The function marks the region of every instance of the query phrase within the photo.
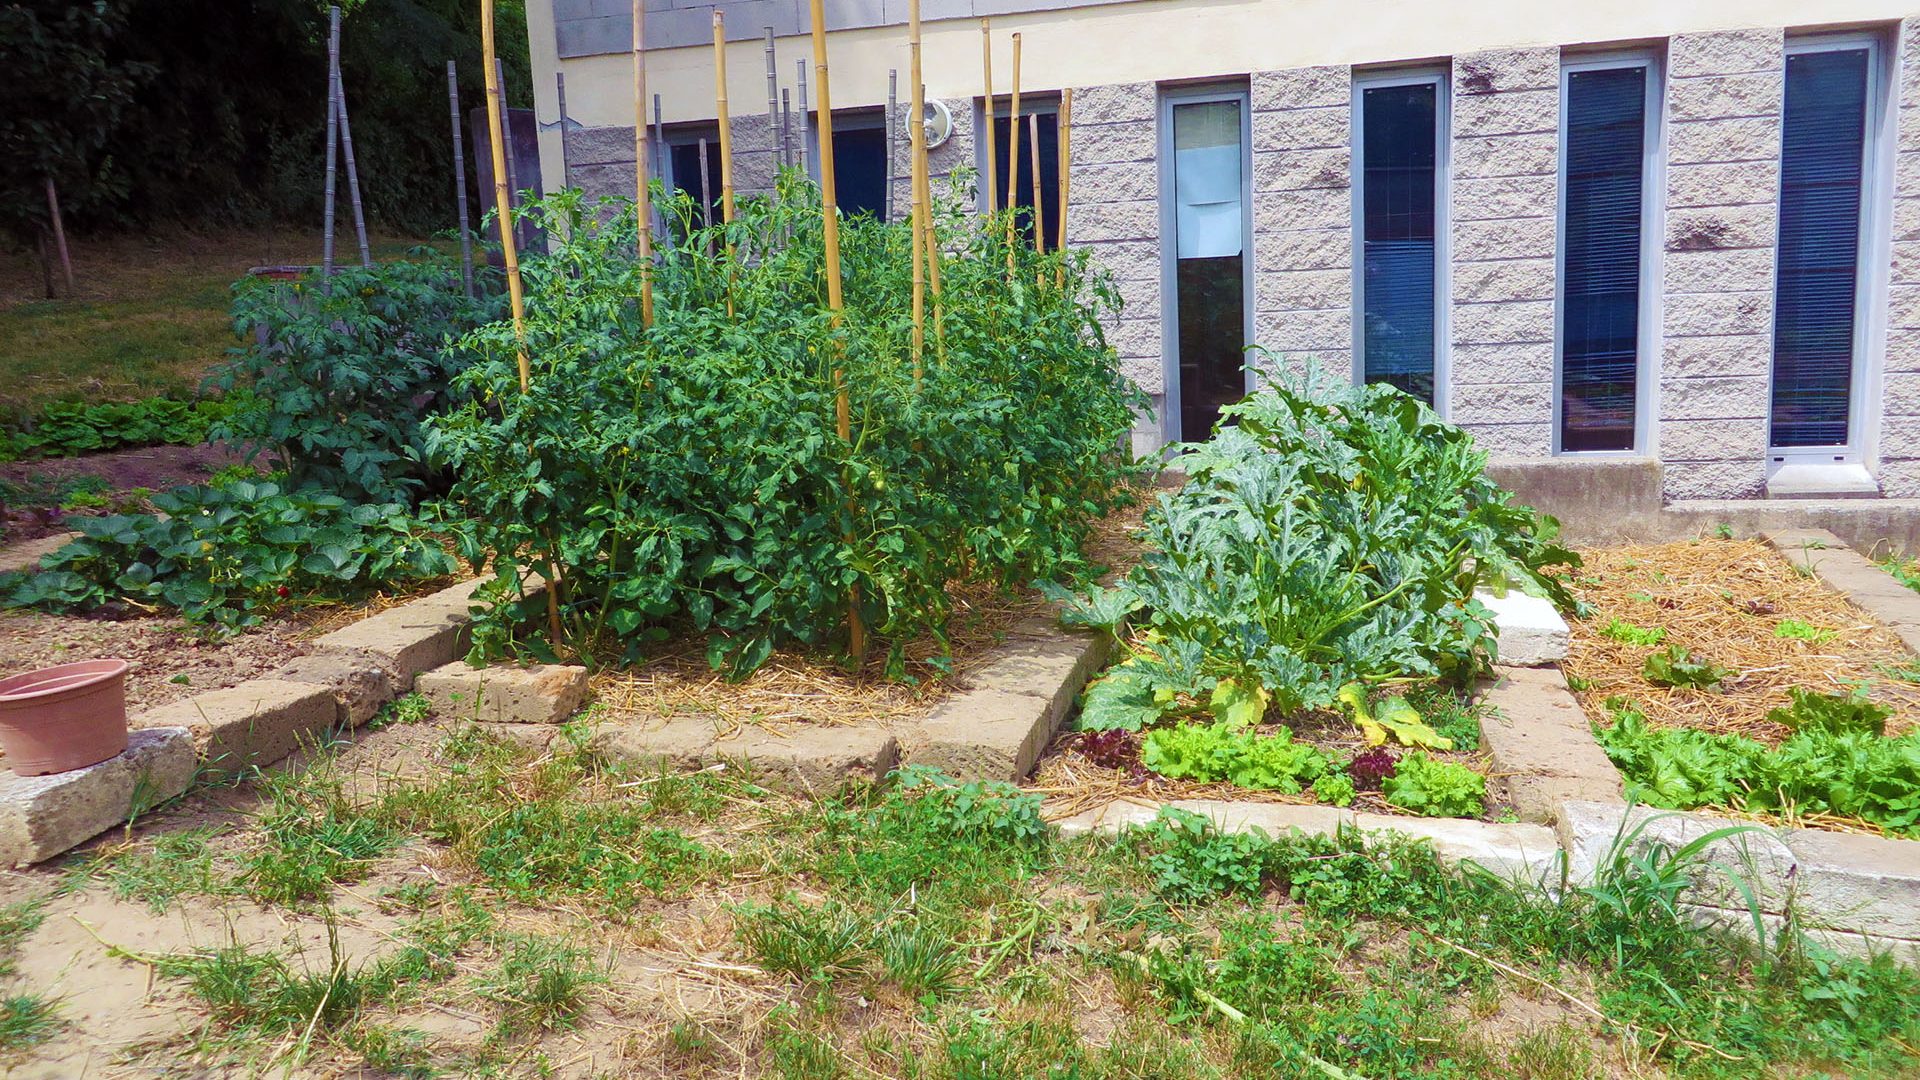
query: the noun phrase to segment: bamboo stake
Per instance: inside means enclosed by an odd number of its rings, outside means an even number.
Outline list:
[[[709,142],[704,136],[697,141],[698,179],[698,194],[700,198],[703,228],[711,228],[713,223],[712,196],[709,181]]]
[[[1042,194],[1043,188],[1040,171],[1039,113],[1029,115],[1027,124],[1032,164],[1030,172],[1032,193],[1034,246],[1037,254],[1044,254],[1046,249],[1045,229]]]
[[[924,156],[925,114],[920,13],[920,0],[909,0],[909,51],[910,55],[908,132],[910,164],[911,256],[911,358],[916,390],[921,383],[924,367],[924,355],[926,295],[926,213],[924,181],[925,163]]]
[[[513,125],[511,112],[505,96],[505,81],[503,64],[497,57],[493,65],[496,76],[495,94],[499,98],[506,149],[506,166],[509,195],[509,206],[517,210],[521,200],[521,189],[517,176],[517,156],[514,151]],[[519,224],[516,220],[513,225],[517,242]]]
[[[802,129],[797,145],[797,165],[801,172],[806,173],[810,172],[806,135],[804,128],[805,118],[809,108],[807,93],[807,67],[805,58],[797,59],[798,77],[796,92],[797,111],[802,119]]]
[[[718,141],[721,177],[722,221],[730,224],[734,219],[734,199],[731,162],[731,131],[727,83],[724,16],[718,8],[711,13],[714,39]]]
[[[767,145],[770,151],[779,131],[779,92],[777,76],[776,43],[774,28],[767,25],[764,29],[764,48],[768,95],[768,109],[767,113],[768,125]]]
[[[1020,128],[1021,34],[1017,32],[1012,35],[1012,77],[1009,122],[1009,156],[1007,190],[1005,205],[1009,213],[1006,227],[1007,257],[1009,274],[1013,272],[1015,265],[1016,222],[1018,217],[1018,172],[1020,157]]]
[[[62,268],[67,297],[72,299],[76,292],[75,280],[55,183],[50,174],[43,177],[56,251]]]
[[[989,218],[997,211],[996,102],[992,73],[991,52],[990,21],[983,17],[981,24],[983,59],[984,94],[985,179],[986,213]]]
[[[500,235],[516,344],[516,355],[520,390],[523,395],[530,391],[530,363],[526,346],[524,295],[512,222],[512,202],[507,185],[504,122],[504,92],[496,50],[494,24],[494,0],[481,0],[483,66],[489,111],[489,136],[497,212],[501,221]],[[558,603],[559,582],[550,579],[546,590],[550,635],[557,645],[561,635]]]
[[[332,78],[333,93],[339,116],[339,130],[344,161],[347,172],[349,193],[357,240],[363,267],[371,268],[371,261],[362,202],[343,81],[336,57]]]
[[[559,138],[561,148],[562,186],[567,186],[567,172],[569,159],[567,133],[568,115],[567,111],[564,72],[556,71],[556,100],[558,116]]]
[[[844,306],[842,288],[834,161],[832,151],[832,121],[823,0],[810,0],[813,48],[818,84],[817,122],[821,141],[820,158],[826,281],[829,307],[836,332]],[[836,431],[844,443],[852,444],[850,400],[845,370],[836,335],[833,374],[836,403]],[[861,597],[857,582],[849,589],[849,653],[857,670],[863,663],[866,645],[864,624],[860,613]],[[844,539],[851,546],[853,538],[853,502],[849,489]]]
[[[885,117],[885,179],[883,213],[883,221],[894,221],[895,201],[894,190],[898,111],[898,69],[889,69],[888,102]]]
[[[792,103],[789,89],[782,88],[780,92],[782,113],[781,142],[781,165],[790,169],[794,163],[794,157],[792,137]]]
[[[338,6],[330,7],[330,21],[327,84],[327,106],[323,227],[323,278],[330,278],[333,273],[338,137],[338,110],[334,107],[333,88],[333,74],[338,55],[340,26],[340,12]]]
[[[460,113],[456,61],[448,60],[447,71],[453,146],[454,169],[461,247],[461,265],[463,290],[468,297],[473,297],[471,235],[464,163],[463,128]]]
[[[1065,269],[1064,257],[1067,245],[1071,158],[1071,113],[1073,94],[1071,87],[1062,90],[1057,132],[1058,174],[1058,213],[1056,250],[1063,256],[1056,268],[1056,288],[1064,287]]]
[[[654,321],[652,233],[653,224],[650,197],[650,138],[646,121],[647,92],[644,41],[645,0],[631,0],[633,89],[635,117],[634,131],[636,160],[636,249],[641,277],[641,311],[643,328],[650,328]]]

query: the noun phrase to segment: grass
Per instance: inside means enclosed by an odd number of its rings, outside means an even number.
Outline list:
[[[193,1000],[200,1019],[179,1042],[145,1048],[147,1066],[281,1072],[293,1061],[321,1074],[520,1075],[558,1069],[590,1047],[604,1075],[962,1078],[1484,1077],[1910,1075],[1920,1068],[1920,977],[1887,961],[1835,958],[1792,936],[1756,948],[1696,927],[1677,903],[1685,884],[1711,873],[1698,849],[1630,855],[1626,837],[1589,887],[1552,892],[1442,865],[1427,846],[1356,836],[1222,834],[1198,816],[1173,814],[1123,836],[1062,840],[1040,821],[1038,797],[998,784],[958,784],[919,770],[799,801],[769,794],[735,771],[673,776],[627,770],[582,751],[576,729],[537,755],[456,727],[416,770],[360,776],[341,761],[269,781],[261,813],[244,829],[141,839],[81,880],[141,901],[251,889],[291,924],[329,930],[320,955],[299,956],[277,937],[142,959]],[[0,913],[0,942],[24,940],[57,899]],[[294,887],[262,891],[261,856],[314,866]],[[481,1022],[467,1041],[423,1030],[418,1017],[440,1010]],[[351,956],[337,929],[352,924],[373,936]]]
[[[45,300],[38,258],[30,252],[0,251],[0,338],[9,344],[0,354],[0,418],[32,410],[57,399],[114,400],[194,392],[210,368],[235,344],[228,318],[231,284],[255,265],[319,262],[318,229],[239,233],[207,238],[184,234],[165,237],[74,239],[73,258],[79,294],[71,299]],[[377,237],[371,239],[375,258],[394,257],[419,242],[405,238]],[[353,253],[351,237],[343,250]]]

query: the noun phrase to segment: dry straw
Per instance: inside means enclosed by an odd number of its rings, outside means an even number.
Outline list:
[[[1572,643],[1564,669],[1590,717],[1605,720],[1607,698],[1626,697],[1655,725],[1740,734],[1777,744],[1789,731],[1766,718],[1769,711],[1789,703],[1788,690],[1799,686],[1825,693],[1842,693],[1869,682],[1872,700],[1893,710],[1888,732],[1904,730],[1920,719],[1920,687],[1889,676],[1886,669],[1914,660],[1899,637],[1787,557],[1754,540],[1703,539],[1669,544],[1621,547],[1584,552],[1585,565],[1574,580],[1575,592],[1593,609],[1588,619],[1572,621]],[[1676,645],[1733,671],[1720,692],[1655,686],[1641,672],[1648,655]],[[1663,628],[1666,637],[1654,646],[1621,642],[1603,632],[1615,619],[1643,629]],[[1778,636],[1782,620],[1795,620],[1832,635],[1818,642]]]

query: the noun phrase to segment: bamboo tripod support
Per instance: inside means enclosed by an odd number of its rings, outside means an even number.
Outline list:
[[[724,16],[718,8],[712,14],[713,43],[715,62],[716,94],[716,110],[721,178],[722,222],[729,225],[735,220],[735,205],[732,170],[731,133],[727,79]],[[729,266],[726,304],[729,317],[734,316],[734,276],[732,265],[734,247],[729,238],[725,251]]]
[[[1006,228],[1007,260],[1009,274],[1014,273],[1016,258],[1016,231],[1021,130],[1020,94],[1021,72],[1021,33],[1012,34],[1012,76],[1009,119],[1009,162],[1005,206],[1008,212]]]
[[[646,68],[644,46],[644,28],[645,0],[632,0],[632,57],[635,121],[634,130],[636,161],[636,211],[637,259],[641,274],[640,297],[643,328],[650,328],[655,320],[652,283],[652,214],[650,202],[650,172],[648,127],[646,113]]]
[[[910,101],[908,123],[910,165],[911,297],[911,359],[916,389],[920,384],[924,369],[926,289],[926,250],[928,234],[925,224],[926,208],[923,192],[925,162],[924,151],[924,96],[921,49],[920,0],[909,0],[909,93]]]
[[[1067,244],[1071,165],[1071,116],[1073,93],[1072,88],[1065,88],[1062,92],[1058,121],[1058,220],[1056,249],[1062,256],[1056,268],[1056,288],[1063,288],[1065,279],[1065,256]]]
[[[827,297],[835,332],[833,366],[836,431],[843,443],[852,444],[850,399],[843,359],[839,352],[837,332],[844,306],[841,270],[829,74],[823,0],[809,0],[816,76],[817,124],[820,142],[819,152]],[[857,583],[849,588],[848,600],[849,654],[856,669],[864,664],[866,646],[866,631],[861,613],[861,592]],[[850,491],[846,503],[845,540],[850,546],[853,540],[853,500]]]
[[[1030,171],[1034,227],[1034,247],[1037,254],[1044,254],[1046,250],[1046,233],[1042,199],[1043,189],[1039,166],[1040,158],[1039,113],[1029,115],[1027,124],[1030,154],[1033,165]]]
[[[453,143],[453,161],[458,219],[461,245],[461,265],[463,290],[468,297],[473,297],[471,232],[464,163],[464,144],[459,104],[456,62],[450,59],[447,63],[448,86]]]

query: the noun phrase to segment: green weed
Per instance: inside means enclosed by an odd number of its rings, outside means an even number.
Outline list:
[[[243,860],[243,876],[248,893],[265,903],[291,904],[318,900],[327,896],[333,883],[356,880],[370,870],[372,861],[402,843],[402,835],[355,805],[347,795],[342,781],[325,762],[304,772],[267,772],[258,783],[269,805],[258,817],[261,847]]]
[[[1774,636],[1781,639],[1806,641],[1815,644],[1823,644],[1836,636],[1837,631],[1816,626],[1803,620],[1788,618],[1778,622],[1775,627]]]
[[[211,841],[224,831],[219,827],[204,827],[163,834],[147,844],[125,848],[80,864],[75,870],[77,881],[104,880],[117,898],[145,903],[155,914],[164,913],[180,896],[225,896],[237,891],[234,881],[218,871],[220,860]]]
[[[496,970],[474,982],[477,994],[501,1006],[502,1012],[497,1031],[505,1038],[530,1032],[567,1029],[577,1025],[592,988],[608,982],[606,972],[593,964],[589,951],[550,937],[515,937],[507,943],[506,953]]]
[[[866,961],[864,951],[874,932],[871,922],[858,913],[832,901],[818,905],[808,905],[790,897],[782,897],[767,905],[746,905],[737,912],[736,934],[742,946],[762,967],[806,982],[823,984],[861,970]]]
[[[0,995],[0,1052],[11,1052],[28,1048],[49,1038],[61,1025],[58,1015],[59,1002],[33,993]]]
[[[1602,635],[1625,644],[1640,646],[1653,646],[1662,643],[1667,638],[1668,632],[1664,627],[1644,627],[1615,617],[1610,620],[1600,631]]]

